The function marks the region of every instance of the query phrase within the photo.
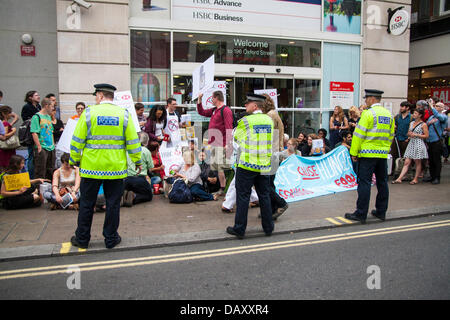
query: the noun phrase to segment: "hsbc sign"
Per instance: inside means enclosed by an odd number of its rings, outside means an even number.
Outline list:
[[[404,33],[407,29],[409,25],[409,13],[405,10],[396,10],[390,18],[388,32],[395,36],[398,36]]]

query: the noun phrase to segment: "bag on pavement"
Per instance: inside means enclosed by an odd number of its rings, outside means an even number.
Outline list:
[[[171,187],[168,194],[169,201],[172,203],[189,203],[193,201],[193,198],[190,189],[187,184],[187,183],[188,182],[183,179],[179,178],[174,181],[174,182]]]

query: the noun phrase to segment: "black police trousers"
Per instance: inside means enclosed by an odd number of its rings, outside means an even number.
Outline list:
[[[258,196],[261,214],[262,226],[265,233],[272,233],[274,226],[272,215],[270,193],[270,179],[268,175],[263,175],[258,172],[251,171],[238,167],[236,171],[236,179],[235,183],[236,189],[236,207],[235,224],[233,228],[239,235],[244,235],[247,227],[248,209],[250,199],[251,189],[254,184],[255,189]]]
[[[120,218],[120,202],[124,192],[123,179],[114,179],[110,180],[104,179],[81,178],[80,191],[80,197],[78,221],[78,226],[75,233],[76,238],[81,245],[88,245],[91,235],[91,228],[93,219],[94,209],[100,187],[103,183],[104,194],[106,202],[106,210],[103,228],[103,234],[106,246],[114,245],[118,239],[119,235],[117,231],[119,226]]]
[[[358,191],[357,208],[354,214],[366,220],[368,212],[370,199],[372,178],[372,177],[375,172],[376,181],[376,185],[378,193],[376,199],[376,210],[378,215],[385,215],[388,207],[389,196],[387,166],[387,159],[379,158],[359,158],[359,166],[357,174],[358,184],[357,193]]]

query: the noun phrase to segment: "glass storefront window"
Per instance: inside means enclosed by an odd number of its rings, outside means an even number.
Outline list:
[[[295,79],[295,87],[294,91],[295,95],[295,108],[320,108],[320,80],[307,80]]]
[[[418,68],[409,70],[408,85],[408,100],[413,103],[417,102],[419,100],[427,99],[431,96],[436,96],[445,103],[449,103],[448,98],[445,94],[442,98],[440,92],[448,92],[450,85],[450,64],[438,66]]]
[[[165,101],[170,95],[170,34],[166,32],[131,30],[131,86],[133,98],[137,102],[150,102]]]
[[[320,68],[320,52],[321,46],[319,41],[306,41],[294,40],[274,39],[240,36],[232,36],[208,34],[188,33],[174,33],[174,61],[179,62],[203,62],[214,54],[216,63],[233,64],[270,65],[302,67],[309,67]]]

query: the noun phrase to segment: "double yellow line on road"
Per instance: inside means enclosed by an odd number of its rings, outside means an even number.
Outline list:
[[[41,276],[68,273],[68,270],[77,267],[81,272],[141,266],[163,263],[176,262],[224,256],[247,253],[251,253],[301,246],[332,242],[397,233],[450,226],[450,219],[441,221],[378,229],[323,236],[301,239],[246,246],[183,253],[155,256],[125,259],[94,262],[77,264],[52,266],[22,269],[4,271],[0,271],[0,280]]]

